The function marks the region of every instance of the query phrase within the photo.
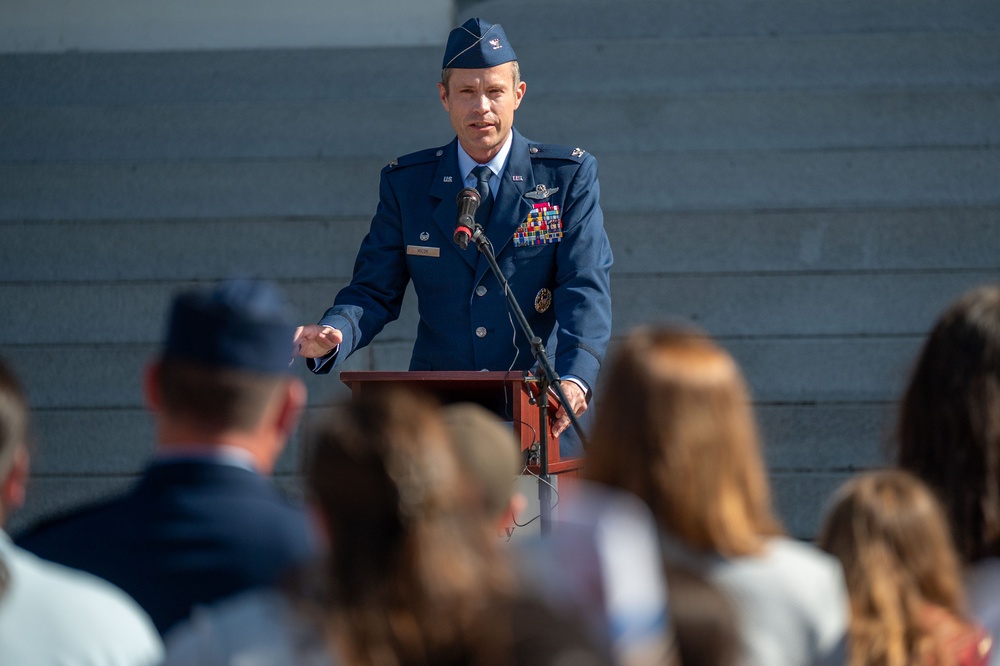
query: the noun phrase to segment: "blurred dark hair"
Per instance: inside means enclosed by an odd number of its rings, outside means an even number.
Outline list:
[[[230,369],[204,366],[190,362],[165,359],[159,365],[158,383],[166,413],[172,417],[189,420],[211,430],[235,429],[245,431],[253,429],[262,419],[269,403],[280,387],[288,382],[290,378],[280,375],[266,374]]]
[[[736,666],[739,661],[741,641],[736,613],[730,598],[719,588],[701,575],[691,570],[669,565],[666,569],[669,595],[670,619],[674,630],[680,666]]]
[[[924,480],[939,496],[945,507],[959,554],[968,563],[990,556],[1000,556],[1000,286],[990,285],[978,288],[962,296],[941,315],[922,349],[901,403],[897,429],[898,464]]]

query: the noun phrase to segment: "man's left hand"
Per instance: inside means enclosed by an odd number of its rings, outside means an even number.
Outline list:
[[[584,390],[576,383],[572,381],[564,380],[560,385],[568,403],[573,410],[573,413],[578,416],[585,412],[588,406]],[[552,432],[553,436],[558,436],[571,425],[570,417],[566,411],[565,405],[561,405],[555,415],[555,420],[552,427]]]

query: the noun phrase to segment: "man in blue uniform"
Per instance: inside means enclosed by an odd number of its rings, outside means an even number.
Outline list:
[[[450,144],[394,159],[381,173],[379,206],[357,256],[352,283],[341,290],[318,324],[300,327],[296,333],[297,352],[315,373],[328,372],[356,350],[370,343],[385,324],[397,317],[407,284],[412,279],[418,299],[419,324],[409,370],[524,370],[535,365],[529,343],[509,313],[504,292],[474,243],[462,250],[453,240],[458,212],[457,197],[464,187],[476,187],[483,199],[476,216],[494,250],[499,265],[535,333],[544,341],[569,403],[577,415],[585,410],[610,338],[611,316],[609,278],[612,256],[600,209],[596,159],[581,149],[532,142],[513,129],[513,117],[526,91],[516,56],[501,26],[473,18],[449,34],[438,93],[457,136]],[[552,431],[558,435],[570,425],[569,416],[560,407]]]
[[[153,460],[128,494],[40,524],[21,536],[17,544],[41,557],[97,575],[119,586],[142,606],[162,634],[189,615],[196,605],[205,605],[249,589],[275,584],[286,571],[309,561],[319,551],[305,509],[286,501],[268,479],[295,426],[306,399],[306,388],[289,367],[293,330],[284,297],[273,284],[234,280],[207,290],[184,291],[173,300],[162,354],[149,366],[143,388],[155,422],[156,449]]]

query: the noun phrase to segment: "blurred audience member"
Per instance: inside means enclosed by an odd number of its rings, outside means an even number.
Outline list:
[[[592,644],[582,625],[518,591],[514,572],[495,531],[498,504],[485,501],[490,492],[460,464],[440,410],[434,402],[399,388],[367,392],[328,414],[306,447],[304,467],[309,494],[329,538],[330,550],[319,575],[323,588],[312,605],[299,593],[274,592],[269,600],[260,594],[194,614],[190,626],[182,626],[168,639],[169,664],[342,664],[351,666],[404,665],[609,664],[608,658]],[[327,654],[318,652],[316,635],[326,638]]]
[[[941,508],[924,484],[906,472],[895,470],[863,474],[846,483],[837,494],[819,536],[819,546],[837,557],[844,567],[851,603],[849,666],[898,666],[937,665],[978,666],[987,664],[991,641],[982,628],[966,619],[958,558]]]
[[[41,560],[14,545],[4,531],[0,528],[0,665],[25,665],[137,666],[157,664],[162,655],[162,644],[149,618],[132,599],[110,584],[93,576]],[[28,476],[28,455],[26,444],[28,425],[28,409],[22,389],[6,365],[0,362],[0,524],[22,503]]]
[[[987,285],[963,295],[940,316],[922,349],[901,403],[898,425],[898,461],[901,468],[911,471],[929,485],[943,503],[959,555],[966,567],[966,583],[971,610],[994,636],[1000,635],[1000,285]],[[993,664],[1000,664],[1000,651],[993,650]]]
[[[683,568],[667,567],[671,616],[681,666],[738,666],[740,650],[740,639],[735,612],[731,602],[725,594],[702,576]]]
[[[657,524],[645,504],[629,493],[602,485],[567,479],[559,484],[560,496],[550,532],[542,538],[518,541],[518,574],[527,585],[545,595],[550,604],[580,613],[585,617],[595,638],[607,646],[617,663],[624,666],[642,666],[677,663],[670,623],[670,613]]]
[[[632,492],[648,504],[663,530],[663,552],[668,563],[697,571],[733,599],[741,635],[741,663],[761,666],[844,663],[848,605],[842,573],[835,559],[813,547],[785,537],[771,507],[769,485],[761,455],[748,391],[735,361],[707,337],[695,331],[663,327],[643,327],[629,334],[607,369],[605,399],[597,416],[585,474],[595,481]]]
[[[503,528],[512,525],[527,503],[526,498],[515,490],[514,484],[523,467],[520,445],[513,433],[512,426],[482,406],[472,403],[457,403],[443,407],[443,418],[453,444],[461,472],[472,485],[472,491],[479,495],[486,517],[494,520],[499,533],[504,533]]]
[[[188,616],[193,606],[214,601],[253,587],[272,584],[287,568],[314,555],[315,549],[305,511],[286,502],[267,479],[298,420],[306,395],[304,384],[289,373],[293,327],[284,298],[272,284],[232,280],[210,290],[181,293],[174,301],[161,358],[149,368],[144,386],[147,403],[154,416],[157,442],[155,457],[136,487],[123,497],[44,524],[24,535],[18,542],[40,556],[103,577],[130,593],[150,615],[161,633]]]

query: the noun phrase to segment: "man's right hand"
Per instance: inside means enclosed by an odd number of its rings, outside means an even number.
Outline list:
[[[344,338],[341,331],[330,326],[318,325],[306,325],[297,327],[293,341],[296,355],[308,358],[318,358],[326,355],[337,348]]]

